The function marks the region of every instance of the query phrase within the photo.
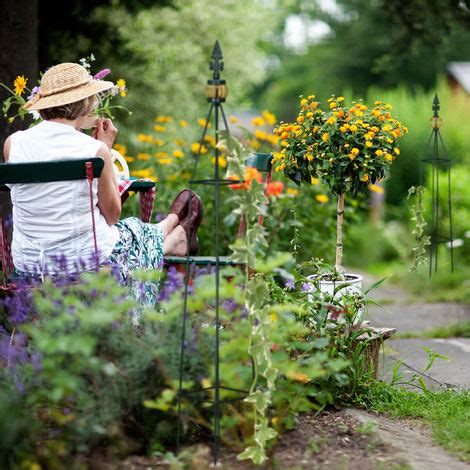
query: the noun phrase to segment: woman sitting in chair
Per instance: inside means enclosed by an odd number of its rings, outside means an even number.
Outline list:
[[[175,199],[167,217],[158,224],[145,223],[134,217],[119,220],[121,212],[121,201],[110,151],[118,132],[110,119],[98,119],[92,137],[80,131],[97,101],[97,94],[114,86],[112,82],[96,80],[80,64],[64,63],[51,68],[42,76],[40,92],[24,106],[29,110],[38,110],[44,121],[29,129],[17,132],[8,137],[4,146],[5,162],[18,163],[94,157],[100,157],[105,161],[101,177],[93,182],[95,227],[97,240],[99,263],[119,266],[119,278],[130,285],[129,270],[162,269],[164,255],[186,256],[188,248],[191,255],[197,250],[196,232],[202,218],[202,206],[200,198],[189,190],[182,190]],[[69,273],[91,268],[96,261],[88,184],[86,180],[37,184],[11,184],[11,196],[13,207],[13,230],[12,255],[15,268],[19,274],[40,273],[58,274],[57,257],[61,258],[60,269]],[[153,303],[156,291],[145,293],[146,303]]]

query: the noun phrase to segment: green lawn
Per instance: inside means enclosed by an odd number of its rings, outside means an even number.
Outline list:
[[[435,442],[465,461],[470,461],[470,393],[466,391],[457,392],[451,391],[417,393],[378,382],[371,385],[363,396],[360,404],[374,411],[385,414],[394,418],[420,418],[430,425],[432,432],[432,436]]]

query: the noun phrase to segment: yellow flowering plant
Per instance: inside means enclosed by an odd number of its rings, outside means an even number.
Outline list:
[[[277,152],[279,141],[279,137],[272,132],[273,126],[276,124],[277,120],[276,116],[268,110],[263,110],[261,114],[252,118],[251,123],[252,129],[249,129],[241,125],[237,116],[230,116],[230,123],[235,125],[242,136],[243,145],[250,150],[261,152]]]
[[[282,150],[275,158],[276,171],[281,171],[298,185],[303,181],[311,184],[312,178],[320,178],[338,198],[337,250],[336,265],[341,269],[342,261],[342,215],[344,211],[344,194],[349,193],[355,195],[368,192],[370,187],[385,177],[392,162],[400,153],[398,140],[409,131],[391,114],[391,105],[376,100],[373,107],[369,107],[360,100],[347,106],[342,96],[331,96],[328,100],[328,110],[323,109],[320,103],[315,100],[314,94],[307,97],[300,97],[300,110],[295,123],[280,123],[275,130],[275,134],[280,138]]]

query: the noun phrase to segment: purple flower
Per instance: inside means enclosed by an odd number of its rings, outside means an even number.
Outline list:
[[[301,287],[302,292],[312,292],[314,290],[314,286],[310,283],[306,282],[302,284],[302,289]]]
[[[17,284],[21,287],[12,295],[7,297],[3,301],[4,306],[8,315],[9,320],[13,326],[23,323],[29,319],[34,313],[34,305],[32,297],[32,291],[26,287],[22,288],[23,285],[27,286],[25,281],[21,281]]]
[[[155,220],[157,223],[160,222],[165,219],[165,215],[163,213],[157,212],[155,215]]]
[[[295,287],[295,280],[293,279],[288,279],[285,284],[286,289],[291,290]]]
[[[0,360],[8,366],[6,367],[11,367],[16,364],[20,364],[25,363],[28,359],[28,355],[26,349],[26,338],[23,333],[19,333],[15,335],[14,334],[8,335],[2,334],[0,338]]]
[[[33,99],[36,95],[39,91],[40,93],[40,87],[38,86],[34,86],[32,90],[30,96],[28,97],[28,101]]]
[[[25,387],[23,382],[17,377],[16,376],[14,381],[15,387],[19,394],[22,395],[25,393]]]
[[[111,71],[109,68],[105,68],[98,72],[94,75],[94,79],[99,80],[103,79],[103,78],[111,73]]]
[[[222,303],[222,307],[226,312],[231,313],[232,313],[237,309],[238,305],[234,299],[227,299]]]
[[[158,301],[163,301],[168,300],[173,293],[178,290],[182,288],[184,285],[183,275],[177,271],[176,267],[170,266],[167,272],[167,275],[164,283],[160,290],[158,297]]]
[[[240,316],[241,319],[247,319],[248,317],[248,309],[245,307],[243,307],[242,312]]]
[[[5,216],[4,221],[4,227],[6,230],[10,228],[12,226],[13,222],[13,218],[11,214],[9,214]]]
[[[42,368],[41,357],[40,353],[34,352],[36,353],[32,353],[31,358],[31,363],[35,371],[40,371]]]

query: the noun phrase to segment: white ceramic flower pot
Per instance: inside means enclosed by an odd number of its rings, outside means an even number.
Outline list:
[[[362,288],[362,283],[363,277],[359,275],[350,273],[344,273],[344,280],[338,280],[334,281],[321,278],[315,275],[307,277],[308,279],[313,281],[313,285],[315,289],[319,289],[324,295],[324,298],[329,298],[333,297],[335,300],[339,300],[339,305],[343,304],[341,300],[344,295],[355,296],[361,304],[362,301],[363,303],[364,295]],[[365,315],[365,308],[363,305],[358,311],[353,321],[355,325],[363,322]],[[340,316],[338,318],[338,322],[344,322],[345,320]],[[331,313],[328,318],[332,318]]]

